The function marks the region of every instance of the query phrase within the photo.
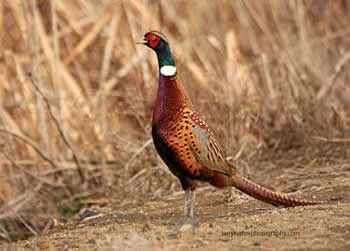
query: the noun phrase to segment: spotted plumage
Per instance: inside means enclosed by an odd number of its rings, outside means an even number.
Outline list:
[[[183,174],[197,180],[210,182],[216,172],[226,173],[231,176],[232,170],[225,165],[217,167],[210,165],[210,161],[219,165],[219,162],[226,163],[221,149],[215,141],[212,133],[206,123],[199,118],[198,114],[192,111],[188,107],[184,107],[174,118],[173,123],[166,123],[155,129],[158,135],[156,140],[162,140],[165,145],[169,148],[172,156],[178,163],[176,168],[180,169]]]
[[[172,56],[168,42],[164,35],[159,32],[152,31],[145,34],[143,43],[155,51],[157,55],[160,70],[159,81],[159,85],[156,102],[154,107],[152,125],[152,134],[154,143],[157,150],[163,160],[174,175],[178,177],[185,192],[185,205],[184,212],[186,221],[192,221],[194,204],[194,191],[197,185],[197,181],[207,182],[216,187],[222,187],[233,186],[257,199],[276,206],[292,206],[317,204],[319,202],[293,199],[286,196],[267,189],[239,175],[225,159],[224,154],[208,125],[201,119],[199,114],[195,110],[191,102],[177,76],[175,62]],[[189,193],[192,193],[192,204],[188,203]]]

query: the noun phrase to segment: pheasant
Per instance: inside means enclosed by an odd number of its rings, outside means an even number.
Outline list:
[[[171,52],[168,41],[164,35],[157,31],[150,31],[145,34],[143,44],[155,51],[158,59],[159,69],[159,86],[153,114],[152,125],[152,135],[155,147],[162,159],[171,171],[179,180],[185,192],[184,214],[185,218],[185,223],[193,223],[194,208],[195,202],[195,192],[198,182],[207,182],[216,187],[220,188],[232,186],[249,195],[261,201],[277,206],[283,206],[290,207],[297,206],[314,205],[320,203],[315,201],[302,200],[294,199],[267,189],[239,175],[233,167],[225,160],[223,152],[207,123],[203,121],[195,110],[181,83],[178,78],[174,59]]]

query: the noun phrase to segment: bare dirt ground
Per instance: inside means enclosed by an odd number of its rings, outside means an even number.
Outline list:
[[[180,231],[182,220],[183,192],[155,200],[129,195],[126,203],[120,204],[123,199],[116,194],[113,199],[100,198],[106,201],[103,206],[91,207],[99,214],[82,220],[76,217],[64,224],[59,224],[46,234],[2,247],[3,250],[185,250],[193,249],[198,250],[277,250],[350,250],[350,165],[349,161],[350,151],[349,142],[330,142],[317,141],[282,150],[270,150],[253,157],[248,163],[254,171],[251,179],[294,197],[330,201],[326,204],[314,206],[290,208],[276,208],[262,203],[237,192],[233,193],[234,200],[230,200],[228,191],[217,190],[206,185],[199,189],[196,211],[196,230]]]

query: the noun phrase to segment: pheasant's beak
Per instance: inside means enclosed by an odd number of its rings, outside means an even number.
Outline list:
[[[136,44],[140,44],[147,45],[147,41],[144,39],[143,41],[137,42],[136,43]]]

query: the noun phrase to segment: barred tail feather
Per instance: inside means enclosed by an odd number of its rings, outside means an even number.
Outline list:
[[[232,186],[249,195],[259,200],[272,205],[277,206],[293,207],[298,206],[303,206],[321,204],[322,202],[303,200],[294,199],[282,194],[272,191],[257,184],[243,177],[239,176],[236,174],[232,176]]]

